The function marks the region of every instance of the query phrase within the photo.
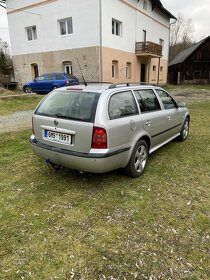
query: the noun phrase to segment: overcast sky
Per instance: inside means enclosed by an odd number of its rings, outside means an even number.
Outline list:
[[[163,6],[175,16],[180,12],[183,16],[187,18],[187,19],[191,17],[195,32],[194,30],[192,41],[196,41],[197,42],[206,37],[210,35],[210,29],[209,31],[210,21],[210,1],[208,0],[161,0]],[[6,10],[0,7],[0,38],[4,40],[5,41],[9,41],[8,27],[7,24]]]
[[[210,1],[208,0],[161,0],[161,2],[165,8],[169,11],[175,16],[177,16],[179,12],[180,13],[186,18],[190,18],[192,19],[192,23],[194,27],[194,31],[192,41],[196,41],[197,42],[203,39],[208,36],[210,36],[210,28],[209,30],[210,22]]]

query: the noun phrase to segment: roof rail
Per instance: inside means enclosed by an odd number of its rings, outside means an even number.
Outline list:
[[[121,87],[136,86],[143,85],[154,86],[158,86],[155,84],[149,83],[139,82],[137,83],[121,83],[111,84],[109,87],[109,89],[118,88],[116,87]]]
[[[86,85],[91,84],[109,84],[109,85],[113,83],[111,82],[105,82],[91,81],[86,81]],[[82,82],[78,83],[80,84],[84,84],[83,80]]]

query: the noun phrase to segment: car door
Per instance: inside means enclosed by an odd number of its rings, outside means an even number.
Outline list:
[[[108,128],[108,132],[109,146],[110,150],[114,152],[115,150],[124,149],[129,149],[135,140],[135,136],[137,132],[139,123],[139,113],[136,101],[133,94],[131,90],[123,91],[114,93],[110,96],[108,106],[108,110],[109,120],[106,126]]]
[[[55,86],[57,86],[61,87],[65,86],[67,79],[64,75],[60,74],[56,74],[55,77]]]
[[[33,80],[34,81],[30,83],[30,85],[32,89],[34,92],[38,92],[42,90],[39,89],[42,89],[42,86],[41,86],[45,78],[44,75],[42,75],[38,77]]]
[[[43,91],[50,92],[52,89],[55,78],[55,75],[52,73],[48,74],[45,74],[44,77],[45,77],[43,81],[42,82],[42,87]]]
[[[156,89],[156,91],[159,97],[160,98],[164,108],[164,113],[166,121],[167,138],[168,137],[169,138],[174,136],[181,131],[182,123],[183,121],[182,110],[179,109],[176,102],[167,92],[162,89]]]
[[[164,143],[167,138],[166,125],[166,118],[163,110],[162,109],[157,97],[153,89],[146,88],[148,89],[139,89],[134,91],[136,97],[141,111],[141,120],[143,124],[144,129],[148,132],[151,138],[151,143],[150,152],[151,152]]]

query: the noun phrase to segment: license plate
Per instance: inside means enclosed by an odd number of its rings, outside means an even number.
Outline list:
[[[56,132],[52,131],[45,130],[45,139],[49,140],[50,141],[66,144],[70,144],[72,143],[72,139],[71,135],[63,133]]]

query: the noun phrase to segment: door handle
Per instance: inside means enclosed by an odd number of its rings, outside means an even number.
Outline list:
[[[149,120],[145,122],[146,127],[147,126],[150,126],[151,125],[151,121]]]

